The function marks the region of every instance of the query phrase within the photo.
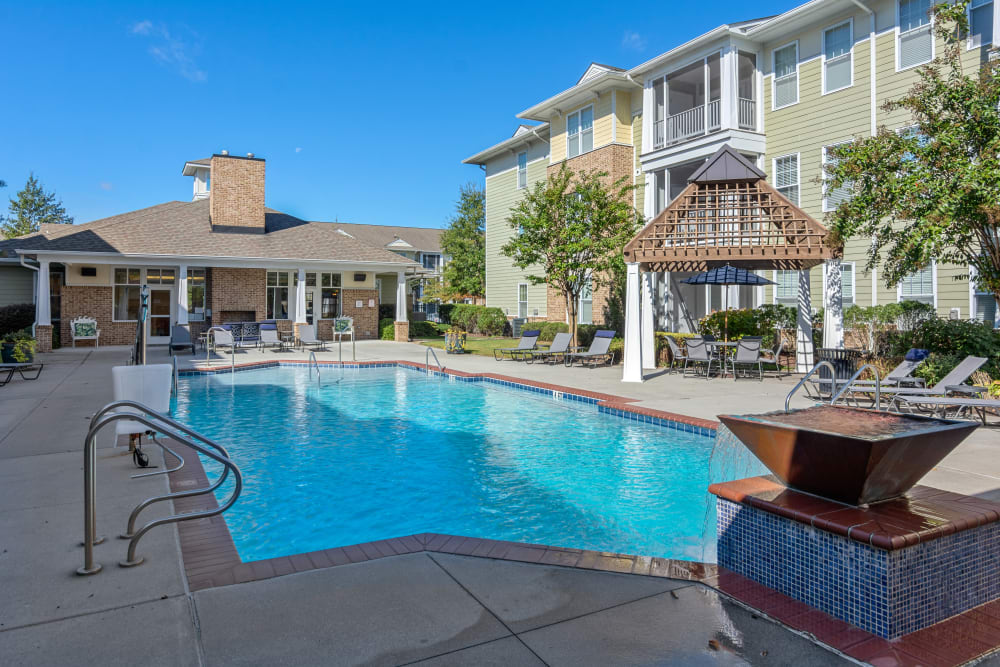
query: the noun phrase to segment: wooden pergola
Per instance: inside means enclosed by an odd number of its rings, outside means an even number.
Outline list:
[[[648,281],[652,272],[699,272],[727,264],[751,270],[806,270],[836,257],[836,252],[826,244],[829,233],[826,228],[785,197],[770,184],[762,171],[729,146],[723,146],[692,175],[686,188],[624,247],[623,255],[628,269],[625,345],[625,381],[641,381],[643,367],[651,368],[652,344],[651,286],[644,281],[640,302],[639,273],[644,272]],[[800,274],[799,291],[800,314],[798,326],[800,347],[805,352],[798,360],[798,368],[812,365],[811,323],[808,308],[810,298],[807,274]]]

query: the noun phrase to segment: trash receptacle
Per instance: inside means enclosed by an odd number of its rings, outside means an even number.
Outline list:
[[[518,338],[521,336],[521,332],[526,322],[526,318],[515,318],[511,320],[512,334],[513,337]]]
[[[858,362],[864,354],[861,350],[846,348],[818,348],[817,353],[817,361],[828,361],[835,369],[836,384],[838,390],[854,374],[857,369]],[[819,369],[819,376],[821,380],[831,380],[830,369],[824,366]],[[829,395],[830,384],[823,382],[822,389],[823,393]]]

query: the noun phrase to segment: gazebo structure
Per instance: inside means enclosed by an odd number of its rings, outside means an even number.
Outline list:
[[[825,301],[827,314],[826,346],[842,347],[843,341],[840,289],[840,263],[833,249],[826,245],[827,229],[792,203],[767,182],[764,172],[728,146],[723,146],[690,177],[688,186],[624,247],[624,256],[627,268],[626,313],[623,382],[643,381],[643,369],[656,367],[653,319],[653,277],[655,273],[703,271],[727,264],[751,270],[773,269],[799,271],[796,369],[801,373],[813,367],[813,353],[809,269],[824,262],[828,263]]]

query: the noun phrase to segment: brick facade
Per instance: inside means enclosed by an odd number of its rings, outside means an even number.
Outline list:
[[[409,342],[409,321],[396,321],[394,324],[394,342]]]
[[[607,185],[622,177],[627,177],[630,184],[632,179],[633,147],[616,144],[611,144],[573,158],[551,164],[547,168],[547,175],[551,176],[559,171],[564,163],[569,169],[577,173],[599,171],[607,172],[608,176],[604,180]]]
[[[353,318],[356,335],[359,340],[378,338],[378,295],[377,290],[373,289],[343,289],[343,295],[342,314]],[[369,300],[374,300],[374,305],[369,307]],[[363,304],[359,309],[356,304],[359,301]]]
[[[101,331],[99,341],[100,345],[130,345],[135,341],[136,321],[112,322],[113,306],[113,288],[109,286],[68,286],[62,286],[61,305],[61,340],[64,347],[69,347],[73,344],[70,329],[70,321],[78,317],[93,317],[97,322],[97,328]],[[94,345],[89,341],[82,341],[79,345]]]
[[[212,325],[220,325],[234,318],[226,313],[254,313],[253,321],[260,321],[266,319],[266,269],[228,268],[212,268],[208,280],[211,286],[208,304],[212,311],[211,321]],[[294,288],[289,287],[289,299],[294,298]]]
[[[35,328],[35,337],[37,345],[36,350],[38,352],[48,352],[52,351],[52,326],[38,325]]]
[[[547,290],[547,315],[545,320],[565,322],[567,317],[565,301],[560,291],[548,285]],[[610,288],[604,285],[600,285],[593,290],[592,309],[592,323],[600,325],[604,323],[604,313],[610,291]]]
[[[221,228],[238,229],[263,233],[265,229],[265,163],[262,159],[215,155],[211,159],[211,184],[209,194],[210,220],[213,228]]]

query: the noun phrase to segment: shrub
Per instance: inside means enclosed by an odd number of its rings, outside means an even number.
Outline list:
[[[467,332],[471,332],[475,331],[481,311],[485,310],[485,307],[471,304],[456,304],[452,310],[450,316],[452,325]]]
[[[434,323],[425,321],[411,321],[409,324],[409,333],[411,338],[436,338],[440,336],[440,333],[437,327]]]
[[[921,302],[907,300],[894,304],[888,304],[890,311],[894,315],[897,329],[901,331],[909,331],[915,329],[923,322],[937,319],[935,310],[933,305]]]
[[[451,314],[453,310],[456,306],[462,304],[439,304],[438,308],[438,312],[441,322],[446,323],[451,323]]]
[[[590,324],[577,324],[577,346],[589,347],[593,339],[596,332],[599,328],[598,326]]]
[[[33,323],[35,318],[35,307],[33,304],[26,303],[22,304],[13,304],[0,307],[0,336],[7,333],[18,332],[30,327]]]
[[[479,333],[493,336],[502,335],[509,327],[506,315],[500,308],[491,308],[481,307],[482,309],[478,316],[476,328]]]
[[[960,359],[970,355],[988,358],[983,370],[994,378],[1000,377],[1000,334],[994,331],[990,325],[975,321],[951,320],[935,318],[919,322],[912,331],[896,332],[891,337],[891,353],[901,357],[910,347],[922,348],[942,356],[954,356]]]
[[[962,355],[931,353],[917,368],[912,375],[923,378],[928,386],[934,385],[961,362],[964,356]]]
[[[728,339],[733,340],[748,335],[758,335],[763,337],[762,346],[766,348],[775,348],[777,341],[777,334],[779,329],[796,327],[797,309],[777,304],[769,304],[753,309],[738,309],[728,311]],[[699,323],[699,332],[721,338],[726,335],[726,311],[716,311],[701,319]]]
[[[551,321],[545,321],[547,322],[526,323],[524,327],[531,328],[536,328],[540,330],[539,341],[545,342],[549,342],[553,341],[557,333],[565,333],[569,331],[569,327],[565,322]]]
[[[380,324],[382,320],[389,319],[394,320],[395,316],[395,304],[379,304],[379,316]]]
[[[380,319],[378,324],[380,335],[380,339],[385,340],[395,340],[394,322],[394,318],[390,317]]]

